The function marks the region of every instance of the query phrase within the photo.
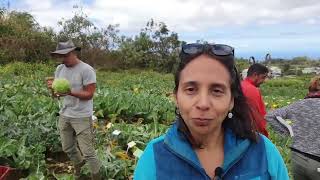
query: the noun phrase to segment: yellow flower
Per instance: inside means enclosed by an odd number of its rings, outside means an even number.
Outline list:
[[[112,140],[110,144],[111,148],[112,149],[118,145],[118,144],[116,140]]]
[[[110,121],[106,126],[107,129],[110,129],[113,125]]]
[[[130,159],[130,158],[127,153],[123,152],[117,152],[114,154],[122,160],[126,160]]]
[[[99,128],[98,123],[94,122],[93,124],[93,128],[98,129]]]

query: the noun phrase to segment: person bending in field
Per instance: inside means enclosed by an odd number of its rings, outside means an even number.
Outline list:
[[[267,114],[266,118],[272,128],[283,135],[288,135],[292,136],[293,140],[291,147],[291,160],[294,180],[320,180],[320,76],[316,77],[312,78],[309,88],[309,91],[303,100],[300,100],[294,103],[289,105],[272,111]]]

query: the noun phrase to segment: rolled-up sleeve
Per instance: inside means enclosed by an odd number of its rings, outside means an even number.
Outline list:
[[[289,106],[281,108],[268,112],[267,115],[266,114],[265,118],[269,124],[272,128],[274,130],[282,135],[289,135],[289,130],[276,119],[277,116],[279,116],[283,118],[283,119],[287,119],[290,118],[289,115]]]

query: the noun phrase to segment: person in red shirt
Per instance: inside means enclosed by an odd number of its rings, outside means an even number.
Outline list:
[[[259,132],[268,137],[268,132],[266,128],[267,123],[265,119],[266,111],[265,105],[260,91],[259,88],[260,85],[263,84],[268,75],[269,71],[267,67],[261,64],[257,63],[255,63],[249,67],[247,74],[247,76],[241,83],[241,87],[249,105],[251,109],[253,117],[254,116],[255,116],[256,122],[256,126]]]

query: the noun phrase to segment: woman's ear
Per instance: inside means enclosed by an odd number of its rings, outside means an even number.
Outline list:
[[[173,97],[175,105],[177,107],[178,107],[177,98],[177,93],[174,93],[172,94],[174,98]]]
[[[231,111],[234,107],[234,97],[232,97],[230,103],[229,107],[229,111]]]

